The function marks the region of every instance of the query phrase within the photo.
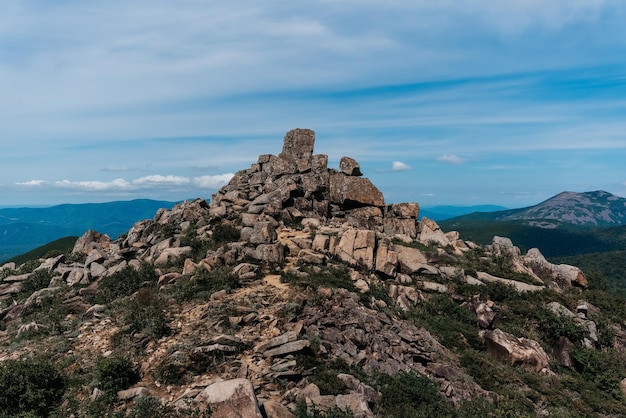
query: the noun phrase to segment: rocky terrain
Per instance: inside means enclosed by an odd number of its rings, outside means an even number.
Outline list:
[[[425,416],[618,416],[626,413],[624,402],[624,300],[607,293],[575,266],[550,264],[536,248],[524,254],[507,238],[494,237],[492,245],[481,247],[425,218],[418,222],[418,203],[386,204],[381,192],[363,175],[357,161],[343,156],[338,169],[329,169],[327,155],[314,155],[314,131],[298,129],[286,133],[281,154],[259,156],[258,162],[241,171],[208,202],[199,199],[158,211],[153,219],[138,222],[116,241],[95,231],[87,231],[69,252],[18,265],[5,264],[1,271],[0,387],[7,391],[6,375],[20,367],[35,372],[46,366],[45,376],[57,376],[63,389],[52,393],[41,373],[0,400],[0,412],[14,416],[20,413],[59,416],[134,416],[291,417],[317,416],[396,417]],[[25,388],[41,397],[24,397]]]

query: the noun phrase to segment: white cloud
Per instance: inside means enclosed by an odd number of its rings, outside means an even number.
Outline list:
[[[437,158],[438,161],[445,162],[453,164],[461,164],[465,162],[466,161],[465,159],[454,154],[444,154]]]
[[[159,175],[150,175],[133,180],[132,184],[137,186],[156,185],[160,185],[177,186],[189,184],[191,180],[187,177],[180,176],[166,175],[167,176]]]
[[[43,180],[32,180],[24,182],[20,182],[14,183],[19,186],[23,186],[36,187],[45,184],[45,181]]]
[[[408,171],[413,170],[411,169],[413,168],[405,163],[398,161],[393,161],[392,164],[392,171]]]
[[[109,181],[71,181],[66,179],[61,181],[57,181],[33,180],[14,183],[18,186],[39,187],[47,186],[51,188],[64,189],[76,191],[93,192],[93,191],[106,192],[124,191],[126,192],[142,190],[142,191],[159,190],[165,188],[170,188],[174,186],[182,190],[191,186],[203,189],[217,189],[228,183],[235,174],[229,173],[210,176],[192,177],[168,175],[154,175],[146,176],[131,180],[120,178]]]
[[[123,179],[119,178],[109,182],[99,181],[71,181],[67,180],[57,181],[53,183],[54,187],[69,189],[91,191],[123,190],[130,188],[130,183]]]
[[[198,187],[203,188],[216,189],[223,186],[229,182],[235,174],[229,173],[225,174],[217,175],[210,175],[198,177],[193,178],[193,184]]]

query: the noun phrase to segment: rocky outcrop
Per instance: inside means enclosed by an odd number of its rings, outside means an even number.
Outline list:
[[[587,280],[583,272],[577,267],[569,265],[563,264],[556,265],[548,262],[538,249],[534,248],[529,250],[527,254],[523,257],[524,264],[534,272],[538,276],[556,289],[566,289],[574,285],[583,288],[587,286]]]
[[[496,358],[512,366],[519,365],[531,371],[546,373],[550,373],[550,361],[548,356],[539,343],[533,340],[525,338],[518,338],[511,334],[510,334],[497,329],[481,331],[481,335],[485,341],[487,351]]]
[[[575,267],[549,264],[536,249],[524,255],[507,238],[495,237],[492,245],[482,249],[453,232],[443,232],[434,220],[419,219],[418,203],[386,203],[381,192],[363,174],[357,160],[343,156],[337,170],[327,168],[328,156],[314,154],[314,131],[299,128],[287,133],[280,155],[263,154],[249,169],[241,170],[208,203],[202,199],[184,202],[169,210],[159,210],[152,219],[136,223],[127,234],[116,240],[89,230],[77,241],[72,254],[40,259],[34,271],[26,273],[17,265],[5,264],[0,283],[0,321],[6,326],[0,336],[49,332],[47,326],[28,316],[57,296],[67,321],[84,324],[69,344],[74,355],[81,350],[109,357],[115,332],[125,332],[116,302],[106,303],[97,298],[104,287],[112,293],[110,279],[114,274],[124,289],[125,272],[155,272],[136,286],[149,288],[148,293],[133,287],[129,300],[144,305],[151,294],[165,296],[172,334],[149,342],[137,331],[130,337],[143,350],[141,383],[117,394],[121,403],[142,396],[155,396],[170,407],[212,410],[212,416],[292,418],[296,400],[317,408],[349,408],[356,417],[371,417],[381,402],[380,392],[349,374],[336,375],[347,389],[341,394],[323,395],[310,378],[316,368],[301,359],[338,360],[369,375],[414,372],[434,380],[448,403],[459,407],[465,400],[492,396],[469,376],[457,353],[446,348],[422,325],[443,306],[454,308],[455,320],[462,321],[463,332],[449,331],[476,350],[483,349],[465,330],[481,331],[487,351],[504,363],[550,374],[550,360],[536,341],[517,337],[495,328],[510,312],[488,299],[495,286],[484,286],[492,281],[512,286],[519,292],[541,292],[549,286],[557,290],[586,285],[584,275]],[[561,338],[553,353],[561,366],[574,367],[569,352],[573,346],[600,347],[593,306],[581,298],[575,313],[556,303],[545,305],[554,313],[567,316],[587,330],[583,342]],[[179,364],[193,364],[194,372],[177,383],[165,384],[151,376],[158,365],[175,372]],[[179,293],[194,292],[196,284],[223,280],[224,284],[183,306],[174,305]],[[487,266],[495,260],[511,262],[495,276]],[[41,289],[24,293],[36,278]],[[615,335],[626,341],[619,325]]]

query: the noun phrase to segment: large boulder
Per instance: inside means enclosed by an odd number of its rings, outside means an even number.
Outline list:
[[[545,281],[558,289],[566,289],[574,285],[585,288],[587,285],[587,280],[583,272],[577,267],[569,265],[563,264],[556,265],[548,262],[537,248],[531,248],[523,258],[523,263],[538,276]]]
[[[335,249],[335,253],[339,259],[353,266],[360,266],[371,270],[374,266],[374,251],[376,239],[374,231],[368,230],[360,230],[349,228],[343,233],[339,242]]]
[[[494,357],[512,366],[519,365],[528,370],[538,372],[549,372],[550,362],[549,357],[537,341],[525,338],[518,338],[511,334],[504,332],[499,329],[480,331],[481,336],[485,341],[487,351]]]
[[[337,173],[330,176],[330,202],[346,208],[353,208],[367,206],[383,207],[385,204],[383,194],[373,184],[369,179],[360,177],[348,176],[343,173]]]
[[[252,384],[248,379],[239,378],[215,383],[205,388],[195,399],[196,404],[203,410],[210,409],[212,418],[262,418]]]

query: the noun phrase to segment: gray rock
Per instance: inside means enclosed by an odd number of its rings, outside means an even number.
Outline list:
[[[138,397],[148,396],[150,394],[149,390],[145,387],[136,387],[128,389],[117,392],[117,395],[120,400],[129,400]]]
[[[361,169],[360,171],[360,166],[357,161],[352,158],[344,156],[340,161],[339,168],[341,172],[349,176],[362,176]]]
[[[264,411],[267,418],[295,418],[295,416],[288,408],[277,401],[273,400],[269,400],[264,402],[262,406]]]
[[[268,350],[263,353],[264,356],[267,357],[279,356],[296,352],[300,351],[310,346],[310,340],[298,340],[291,342],[287,343],[275,348]]]
[[[195,398],[196,404],[203,410],[210,409],[212,418],[263,418],[259,408],[252,384],[248,379],[240,378],[214,383],[207,387],[199,394]]]

